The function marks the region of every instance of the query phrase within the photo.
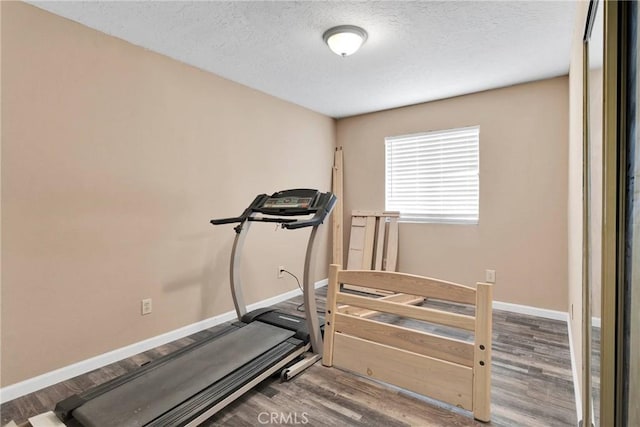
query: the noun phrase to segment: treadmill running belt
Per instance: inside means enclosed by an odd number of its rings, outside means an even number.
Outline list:
[[[178,405],[209,386],[277,345],[293,336],[294,332],[258,322],[252,323],[183,355],[169,363],[165,364],[86,403],[74,411],[73,416],[86,427],[110,427],[143,426],[165,411]]]

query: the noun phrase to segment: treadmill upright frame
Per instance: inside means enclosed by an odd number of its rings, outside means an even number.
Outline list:
[[[315,354],[321,355],[323,350],[323,345],[319,319],[315,299],[315,288],[311,278],[311,272],[314,244],[319,224],[313,226],[308,239],[304,264],[303,285],[303,291],[304,305],[306,308],[306,321],[308,330],[310,335],[311,351]],[[242,320],[242,317],[248,313],[243,294],[241,276],[240,274],[241,256],[245,240],[252,220],[258,213],[252,212],[245,221],[241,222],[236,228],[236,234],[232,248],[230,263],[230,288],[238,320]]]

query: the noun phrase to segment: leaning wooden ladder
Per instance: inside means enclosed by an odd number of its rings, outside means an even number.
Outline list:
[[[491,377],[492,299],[492,284],[480,283],[474,288],[440,280],[400,273],[379,271],[347,271],[334,264],[330,268],[326,315],[323,366],[333,366],[404,388],[437,399],[473,412],[474,418],[486,422],[490,420]],[[345,293],[340,290],[341,284],[349,284],[430,298],[475,306],[475,316],[469,316],[431,308],[410,306],[376,298]],[[355,308],[385,313],[474,332],[473,343],[405,327],[352,315],[346,310]]]

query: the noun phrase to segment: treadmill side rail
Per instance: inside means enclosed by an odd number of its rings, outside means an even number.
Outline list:
[[[308,352],[303,355],[303,358],[293,365],[283,370],[281,374],[281,381],[288,381],[314,364],[323,357],[322,355],[311,352]]]

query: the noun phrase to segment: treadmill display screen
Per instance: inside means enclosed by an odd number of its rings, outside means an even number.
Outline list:
[[[294,197],[269,198],[265,201],[262,207],[264,208],[279,209],[309,209],[314,198],[308,197]]]

